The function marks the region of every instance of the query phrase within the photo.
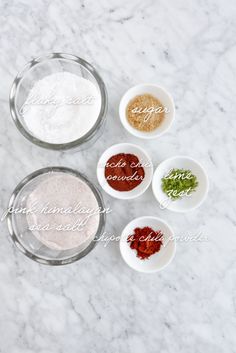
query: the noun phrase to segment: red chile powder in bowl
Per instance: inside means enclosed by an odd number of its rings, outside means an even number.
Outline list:
[[[105,169],[105,177],[109,185],[114,189],[118,191],[129,191],[137,187],[143,180],[145,176],[145,172],[144,169],[139,161],[138,157],[132,154],[120,153],[109,158],[106,164]]]
[[[134,234],[128,236],[127,241],[129,244],[130,242],[130,248],[136,250],[137,252],[137,257],[138,257],[143,260],[148,258],[152,255],[160,251],[161,247],[163,244],[162,237],[163,239],[163,234],[160,230],[156,231],[155,231],[151,228],[147,226],[148,227],[134,229]]]

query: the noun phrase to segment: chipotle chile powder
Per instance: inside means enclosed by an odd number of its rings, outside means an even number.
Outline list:
[[[131,154],[120,153],[111,157],[107,162],[105,168],[105,177],[109,185],[114,189],[118,191],[129,191],[135,188],[141,183],[144,178],[145,174],[144,169],[138,159],[135,155]]]
[[[134,234],[128,236],[127,242],[131,244],[130,245],[131,249],[133,249],[137,251],[137,257],[138,257],[143,260],[148,258],[159,251],[163,243],[162,240],[163,235],[161,231],[155,231],[151,228],[149,227],[145,227],[143,228],[138,228],[134,229]]]

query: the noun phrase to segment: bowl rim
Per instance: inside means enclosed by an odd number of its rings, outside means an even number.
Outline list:
[[[83,144],[91,139],[96,133],[98,129],[104,122],[106,117],[108,101],[108,97],[106,87],[104,82],[101,77],[96,70],[90,63],[83,59],[75,55],[71,54],[54,52],[47,55],[34,58],[25,65],[22,70],[18,73],[13,82],[10,90],[9,99],[9,103],[11,116],[16,126],[22,135],[32,143],[43,148],[47,149],[60,151],[61,150],[68,150],[74,148]],[[65,143],[55,144],[44,141],[36,137],[28,131],[25,128],[21,121],[20,115],[16,106],[16,100],[18,92],[19,87],[22,81],[25,76],[30,70],[36,66],[51,60],[56,60],[54,59],[59,59],[74,62],[84,67],[95,79],[98,85],[101,96],[101,109],[95,124],[93,126],[86,134],[79,138],[73,141]]]
[[[57,266],[69,264],[77,261],[85,256],[97,245],[99,238],[100,234],[104,231],[106,219],[106,213],[100,213],[100,218],[98,228],[94,238],[88,246],[81,252],[77,254],[62,260],[46,259],[34,254],[25,248],[19,240],[13,228],[12,217],[12,213],[7,212],[6,219],[10,238],[14,245],[25,255],[31,259],[39,263],[53,266]],[[104,209],[104,201],[101,193],[93,183],[88,180],[87,176],[71,168],[58,166],[52,166],[39,169],[28,175],[20,181],[13,191],[10,198],[8,205],[8,209],[14,206],[14,203],[19,193],[30,181],[39,176],[47,173],[60,172],[67,173],[75,176],[79,178],[89,186],[94,194],[98,203],[98,205]]]
[[[168,132],[172,125],[175,119],[175,106],[173,98],[171,94],[162,86],[152,83],[140,83],[142,84],[138,84],[131,87],[127,90],[125,92],[122,96],[120,100],[119,107],[119,117],[122,125],[125,129],[127,131],[134,136],[141,139],[148,140],[155,139],[163,135],[167,132]],[[138,130],[136,131],[129,123],[125,124],[125,120],[126,118],[125,113],[121,108],[122,105],[125,98],[133,89],[145,87],[151,87],[149,86],[162,90],[163,92],[168,98],[170,100],[173,111],[172,112],[172,117],[166,129],[161,132],[157,132],[157,133],[152,135]],[[134,94],[133,99],[135,96]]]
[[[148,153],[140,146],[136,144],[126,142],[124,143],[120,143],[114,144],[107,148],[101,155],[98,161],[96,170],[97,172],[97,179],[99,183],[99,184],[106,193],[116,199],[123,200],[131,200],[137,198],[143,194],[144,194],[151,184],[152,183],[153,173],[153,165],[152,160]],[[104,182],[105,180],[107,185],[108,184],[110,192],[108,192],[100,182],[101,181],[100,176],[98,172],[99,168],[102,168],[99,165],[107,152],[113,148],[117,147],[117,146],[121,147],[122,146],[131,146],[139,150],[145,155],[147,159],[150,164],[151,173],[150,180],[146,187],[139,191],[136,195],[124,197],[124,196],[123,192],[118,192],[120,191],[115,190],[109,185],[104,176]],[[128,195],[129,191],[125,193]],[[103,171],[104,169],[106,167],[103,167]],[[117,196],[120,195],[120,197]],[[116,195],[114,194],[117,193]]]
[[[151,270],[145,270],[141,269],[141,267],[138,269],[136,268],[126,261],[123,255],[121,248],[122,238],[125,234],[124,233],[127,227],[130,226],[131,223],[135,222],[139,223],[138,222],[142,220],[147,220],[152,219],[159,222],[164,224],[170,231],[173,236],[174,234],[173,228],[169,225],[169,223],[168,222],[159,217],[153,216],[143,216],[135,218],[128,223],[126,225],[123,229],[121,234],[120,239],[119,245],[120,251],[122,258],[127,265],[134,270],[138,272],[145,273],[149,274],[159,272],[166,268],[172,261],[174,259],[176,252],[176,247],[177,247],[176,243],[176,239],[174,237],[173,243],[174,241],[174,246],[173,251],[170,258],[169,259],[166,263],[165,265],[160,268]]]
[[[201,163],[199,161],[192,157],[190,157],[186,155],[177,155],[168,158],[162,161],[156,168],[153,174],[152,185],[152,190],[155,198],[160,205],[160,202],[157,197],[156,194],[154,183],[155,175],[157,172],[158,168],[166,162],[168,161],[172,161],[179,158],[190,160],[200,167],[206,179],[206,188],[204,194],[202,198],[196,205],[185,210],[177,209],[172,209],[171,207],[167,206],[166,209],[177,213],[187,213],[195,210],[202,205],[205,200],[206,200],[209,190],[209,179],[205,169]]]

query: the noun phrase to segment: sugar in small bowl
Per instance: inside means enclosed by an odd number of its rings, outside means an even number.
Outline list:
[[[119,114],[122,125],[127,131],[138,138],[147,139],[153,139],[159,137],[169,130],[172,124],[175,116],[175,108],[173,99],[169,93],[163,88],[154,84],[140,84],[131,88],[125,93],[121,99],[119,107]]]

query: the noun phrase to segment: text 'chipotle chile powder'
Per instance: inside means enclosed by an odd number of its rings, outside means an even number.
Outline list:
[[[118,191],[129,191],[137,187],[143,180],[145,176],[145,172],[137,156],[130,154],[121,153],[111,157],[107,162],[105,168],[105,177],[109,185],[114,189]]]

